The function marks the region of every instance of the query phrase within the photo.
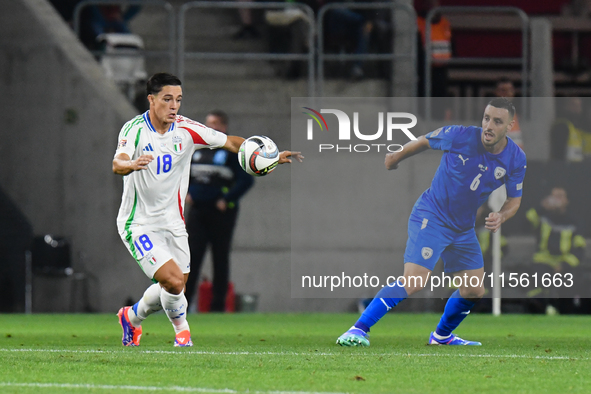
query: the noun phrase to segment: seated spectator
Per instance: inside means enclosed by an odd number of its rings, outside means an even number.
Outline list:
[[[558,115],[551,129],[550,136],[550,146],[551,148],[550,157],[554,160],[574,162],[581,162],[586,157],[591,156],[591,133],[587,132],[588,126],[585,121],[585,117],[583,113],[583,103],[581,97],[570,97],[559,100]]]
[[[570,16],[582,18],[585,18],[591,15],[591,0],[572,0],[563,6],[561,10],[561,14],[565,16]]]
[[[367,53],[369,44],[369,39],[373,28],[373,24],[367,10],[357,9],[338,8],[328,11],[325,15],[325,37],[329,44],[327,47],[335,46],[351,53],[358,55]],[[350,77],[355,80],[364,78],[363,60],[355,60],[352,63],[349,73]]]
[[[272,53],[283,53],[302,54],[308,52],[309,48],[308,42],[310,21],[308,15],[301,8],[289,8],[277,10],[267,10],[265,13],[265,19],[268,25],[268,35],[269,51]],[[273,61],[277,74],[287,79],[296,79],[304,75],[307,68],[305,62],[293,60],[294,61]]]
[[[239,8],[239,14],[241,25],[240,29],[233,35],[233,39],[255,39],[260,38],[260,34],[258,30],[254,25],[253,20],[253,10],[250,8]],[[252,2],[255,0],[236,0],[242,2]]]
[[[543,198],[539,207],[529,209],[526,213],[526,217],[531,224],[536,236],[537,251],[533,255],[533,269],[530,274],[537,273],[540,282],[544,274],[553,275],[559,273],[564,278],[566,274],[572,274],[574,286],[570,288],[562,287],[558,288],[538,286],[530,292],[531,297],[542,294],[550,298],[560,298],[556,300],[546,300],[546,307],[550,306],[557,309],[561,313],[572,313],[576,305],[572,300],[583,298],[583,294],[588,294],[588,284],[585,279],[586,265],[584,261],[586,242],[582,235],[578,232],[576,219],[569,214],[567,209],[569,202],[566,190],[562,187],[554,187],[549,195]]]
[[[90,6],[92,13],[92,27],[96,37],[105,33],[131,33],[128,24],[132,18],[136,16],[142,8],[136,5],[132,6],[124,7],[116,5],[105,5],[103,6]]]

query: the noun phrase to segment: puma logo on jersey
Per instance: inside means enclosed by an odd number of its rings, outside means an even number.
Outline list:
[[[464,159],[462,155],[460,154],[458,156],[462,161],[464,166],[466,162],[466,161],[470,159],[468,158]]]
[[[152,148],[151,143],[148,144],[148,145],[144,147],[143,151],[154,151],[153,146]]]

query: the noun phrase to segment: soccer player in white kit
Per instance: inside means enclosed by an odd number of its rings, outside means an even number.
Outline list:
[[[126,123],[121,130],[113,163],[113,173],[124,176],[124,189],[117,221],[118,231],[126,247],[148,277],[155,282],[144,293],[143,297],[134,305],[121,308],[117,314],[123,330],[123,346],[139,346],[142,331],[141,322],[151,314],[163,308],[175,331],[175,346],[181,347],[192,346],[190,331],[186,317],[187,303],[184,290],[190,269],[190,254],[184,220],[183,209],[188,187],[191,158],[195,150],[205,148],[223,148],[236,154],[245,138],[234,136],[228,136],[178,114],[182,96],[181,80],[171,74],[159,73],[152,76],[147,83],[149,110]],[[304,158],[299,152],[282,151],[278,163],[291,163],[290,156],[300,161]]]

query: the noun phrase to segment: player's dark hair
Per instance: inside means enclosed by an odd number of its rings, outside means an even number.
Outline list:
[[[214,116],[220,119],[221,123],[227,126],[229,121],[228,114],[223,111],[218,109],[214,109],[208,113],[208,116]]]
[[[505,109],[509,112],[510,118],[513,118],[515,114],[515,108],[511,101],[503,97],[498,97],[500,98],[495,98],[491,100],[491,101],[487,104],[496,108]]]
[[[164,86],[182,86],[181,82],[179,78],[171,74],[165,73],[156,73],[150,77],[147,83],[146,87],[147,95],[154,94],[158,94],[162,90]]]

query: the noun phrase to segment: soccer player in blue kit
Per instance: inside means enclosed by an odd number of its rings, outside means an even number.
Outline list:
[[[471,309],[484,294],[485,290],[482,283],[484,273],[483,258],[474,229],[476,212],[494,190],[505,184],[508,197],[499,211],[490,213],[484,224],[489,231],[496,232],[503,222],[515,215],[521,203],[522,187],[526,169],[526,158],[524,153],[506,134],[514,124],[515,107],[506,98],[496,98],[487,103],[482,120],[482,127],[445,126],[404,145],[403,150],[385,155],[385,165],[388,170],[396,169],[402,160],[431,148],[444,151],[443,156],[429,188],[417,200],[410,215],[408,227],[408,239],[404,256],[404,283],[400,280],[383,287],[368,306],[354,326],[336,340],[338,345],[345,346],[369,346],[369,332],[371,327],[400,302],[424,287],[439,258],[443,260],[445,273],[467,278],[448,300],[439,323],[429,339],[430,345],[481,345],[481,343],[462,339],[452,333],[469,313]]]

